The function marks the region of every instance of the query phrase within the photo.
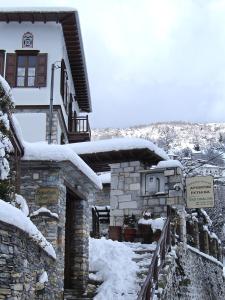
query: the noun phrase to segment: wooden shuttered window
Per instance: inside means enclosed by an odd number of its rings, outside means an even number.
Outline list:
[[[6,80],[12,88],[16,86],[16,73],[17,61],[17,57],[15,53],[7,53],[6,60],[6,71],[5,76]]]
[[[40,53],[42,54],[38,54],[37,58],[36,75],[36,87],[46,87],[47,83],[47,53]]]
[[[0,75],[3,76],[4,76],[4,63],[5,55],[5,51],[1,51],[0,49]]]
[[[17,80],[17,72],[18,72],[17,68],[18,62],[17,63],[18,58],[18,54],[21,58],[21,56],[29,56],[29,57],[33,55],[31,52],[26,51],[21,51],[16,54],[17,53],[7,53],[6,60],[6,79],[11,87],[16,87],[17,85],[21,87],[28,87],[28,85],[18,85]],[[35,84],[29,87],[46,87],[47,83],[47,53],[41,53],[37,55],[34,55],[37,59],[36,58],[35,75]],[[24,66],[22,67],[26,68],[26,75],[23,75],[27,78],[28,74],[27,73],[28,73],[27,68],[30,66]]]

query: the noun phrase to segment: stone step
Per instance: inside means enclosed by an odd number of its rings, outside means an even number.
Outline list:
[[[152,254],[156,251],[155,250],[145,249],[138,249],[134,251],[136,254],[141,254],[139,255],[146,254]]]

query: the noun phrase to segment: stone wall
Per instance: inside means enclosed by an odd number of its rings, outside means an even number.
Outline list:
[[[160,299],[167,300],[180,300],[178,299],[187,300],[191,299],[200,300],[221,300],[225,299],[225,288],[223,274],[223,264],[212,257],[200,253],[190,247],[186,249],[180,244],[176,252],[178,256],[168,256],[163,270],[160,275],[159,286],[162,290],[161,291]]]
[[[183,185],[182,178],[182,172],[180,168],[160,169],[145,169],[143,164],[139,161],[135,161],[131,162],[126,162],[114,164],[111,165],[111,182],[110,205],[111,209],[110,216],[110,226],[123,226],[124,215],[135,215],[137,219],[141,217],[144,210],[149,210],[153,215],[153,217],[166,216],[167,212],[167,205],[173,205],[183,207],[184,203]],[[148,181],[152,178],[152,186]],[[157,184],[158,179],[158,189],[156,188]]]
[[[99,191],[98,190],[95,194],[95,199],[93,205],[100,206],[109,206],[110,204],[110,188],[111,190],[110,184],[103,184],[103,189]]]
[[[225,230],[224,232],[225,226],[224,227],[225,221],[225,182],[218,179],[217,178],[214,182],[214,193],[215,205],[213,208],[209,208],[205,209],[212,221],[212,226],[213,230],[217,235],[221,241],[223,246],[225,246]]]
[[[20,300],[27,299],[57,299],[63,299],[62,291],[56,279],[57,278],[56,261],[52,258],[24,232],[16,227],[2,222],[0,222],[0,299]],[[48,277],[48,281],[44,284],[38,283],[40,275],[46,270]]]
[[[74,244],[73,249],[74,258],[72,263],[71,284],[79,295],[84,293],[87,285],[88,275],[88,252],[89,216],[88,201],[93,201],[93,195],[95,191],[94,184],[70,162],[25,161],[22,161],[21,180],[21,193],[27,201],[30,208],[30,213],[33,213],[43,206],[52,212],[58,214],[59,218],[49,215],[41,213],[32,217],[32,221],[37,225],[38,229],[42,232],[46,239],[52,243],[55,249],[57,257],[56,267],[58,274],[56,280],[59,287],[64,290],[65,245],[66,211],[68,196],[68,190],[72,195],[72,199],[74,203],[73,209],[74,221],[71,225],[71,230],[73,238],[69,239],[70,245]]]
[[[143,164],[139,161],[134,161],[130,162],[124,162],[111,165],[111,182],[110,205],[111,210],[110,215],[110,226],[123,226],[124,215],[134,215],[139,217],[142,213],[143,207],[143,202],[140,196],[141,182],[141,176],[140,171],[144,169]]]

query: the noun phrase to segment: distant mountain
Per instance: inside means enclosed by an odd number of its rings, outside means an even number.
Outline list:
[[[123,129],[116,128],[94,129],[92,132],[92,139],[95,140],[105,139],[119,137],[136,137],[145,139],[150,140],[168,152],[170,151],[179,152],[183,149],[188,148],[192,150],[203,150],[207,149],[211,147],[218,146],[224,144],[225,140],[225,123],[204,123],[206,124],[198,123],[176,122],[169,122],[165,123],[152,123],[154,124],[136,126]]]

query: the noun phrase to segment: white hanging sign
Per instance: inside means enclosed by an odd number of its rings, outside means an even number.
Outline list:
[[[194,177],[190,177],[186,178],[186,190],[187,208],[207,208],[214,207],[214,198],[213,181],[213,177],[211,176],[196,176]]]

